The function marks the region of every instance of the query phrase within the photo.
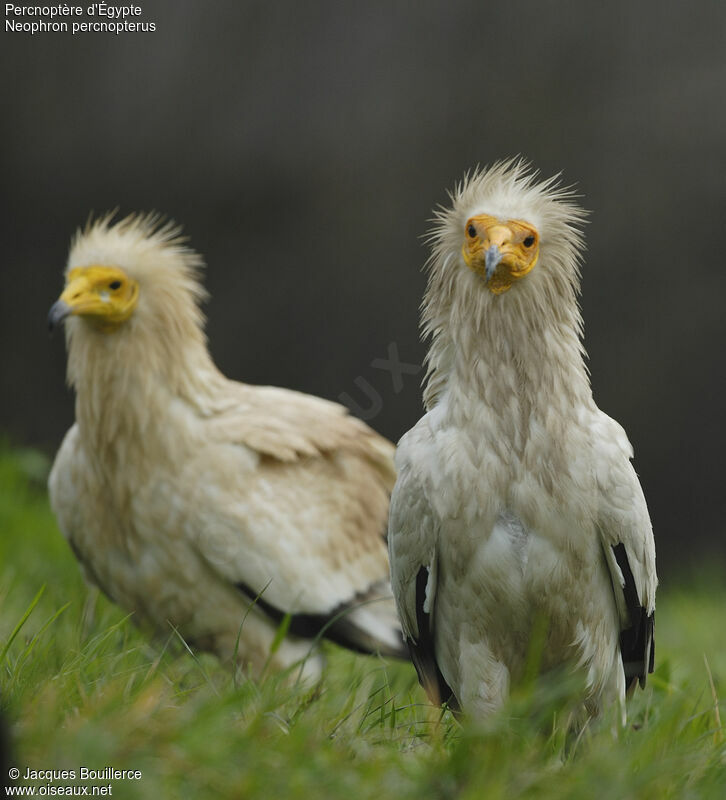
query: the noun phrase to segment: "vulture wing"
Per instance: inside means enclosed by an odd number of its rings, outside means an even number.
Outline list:
[[[626,683],[629,688],[637,682],[644,687],[647,674],[654,670],[654,622],[656,586],[655,547],[651,524],[644,496],[638,478],[630,461],[633,452],[624,429],[601,411],[595,423],[594,438],[598,445],[597,477],[600,494],[600,501],[598,525],[606,560],[611,574],[614,596],[621,624],[620,646]]]
[[[393,446],[336,404],[284,389],[247,386],[230,382],[224,409],[205,420],[205,443],[190,468],[195,471],[197,489],[186,531],[200,554],[217,573],[244,593],[264,613],[277,622],[290,614],[289,632],[308,638],[324,636],[353,649],[402,657],[405,653],[389,585],[385,532],[388,498],[395,476],[392,459]]]
[[[442,673],[436,657],[434,616],[437,584],[437,536],[438,526],[436,514],[427,497],[425,482],[417,468],[426,463],[428,451],[424,424],[420,424],[404,436],[399,444],[396,459],[398,478],[391,499],[389,519],[389,545],[392,586],[405,638],[420,681],[432,702],[436,704],[448,703],[452,708],[459,708],[455,698]]]

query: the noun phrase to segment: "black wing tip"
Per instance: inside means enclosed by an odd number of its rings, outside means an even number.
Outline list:
[[[435,648],[430,622],[430,616],[424,609],[429,573],[428,568],[424,566],[419,569],[416,578],[416,619],[419,636],[417,641],[407,639],[410,655],[416,669],[419,681],[433,704],[438,705],[447,705],[452,711],[457,712],[461,709],[453,691],[446,681],[436,661]]]
[[[342,604],[326,614],[298,613],[289,615],[290,622],[287,630],[288,634],[302,639],[313,640],[320,638],[330,641],[344,648],[363,655],[377,655],[405,660],[409,659],[408,650],[402,638],[400,646],[393,646],[376,640],[370,635],[360,635],[360,629],[348,620],[345,611],[356,607],[354,602],[350,604]],[[265,600],[260,593],[256,593],[244,583],[238,583],[234,585],[256,606],[267,616],[278,625],[288,616],[288,612],[283,611]]]
[[[447,683],[435,661],[424,652],[419,643],[407,639],[410,658],[414,665],[419,681],[431,703],[437,706],[445,706],[455,713],[460,712],[460,706],[454,693]]]
[[[641,605],[632,571],[624,543],[612,546],[612,550],[624,580],[623,592],[630,619],[630,627],[621,631],[620,638],[621,655],[628,692],[638,683],[641,688],[645,688],[647,675],[654,671],[655,648],[654,632],[655,620],[655,611],[648,614],[645,607]]]

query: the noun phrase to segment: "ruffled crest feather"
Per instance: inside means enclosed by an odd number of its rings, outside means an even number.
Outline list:
[[[424,399],[427,409],[434,405],[444,388],[453,358],[453,349],[468,344],[464,330],[474,331],[483,339],[494,343],[512,333],[512,341],[527,342],[542,336],[545,330],[559,325],[575,332],[579,340],[582,334],[582,321],[577,301],[580,289],[580,267],[584,245],[582,227],[589,213],[575,202],[578,196],[572,186],[562,186],[560,173],[541,181],[538,173],[523,157],[515,157],[471,170],[449,193],[450,205],[437,207],[432,218],[433,227],[427,237],[432,253],[425,266],[430,278],[422,304],[421,324],[423,335],[432,339],[427,359]],[[461,254],[465,225],[470,216],[484,212],[504,219],[522,219],[536,226],[540,235],[540,258],[533,272],[502,295],[492,295],[479,277],[466,267]],[[584,357],[582,346],[578,341],[575,349]],[[457,332],[461,332],[464,340],[454,341]]]

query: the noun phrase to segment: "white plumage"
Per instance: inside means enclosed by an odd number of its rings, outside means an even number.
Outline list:
[[[399,655],[403,644],[390,591],[384,534],[389,494],[395,477],[390,444],[335,403],[279,388],[250,386],[225,379],[208,356],[199,303],[204,293],[199,281],[201,258],[184,246],[172,226],[157,227],[151,217],[131,217],[114,225],[107,217],[77,234],[69,255],[66,288],[50,314],[51,325],[65,319],[68,353],[68,379],[76,391],[76,421],[59,450],[49,481],[51,503],[62,530],[83,565],[86,576],[122,606],[168,634],[172,623],[189,642],[230,659],[236,651],[240,663],[258,675],[266,664],[283,668],[305,657],[305,674],[316,678],[320,668],[320,654],[309,656],[312,640],[321,635],[358,650]],[[280,621],[292,614],[288,635],[275,653],[269,651]]]
[[[447,701],[481,717],[502,705],[512,684],[522,677],[534,626],[543,620],[547,626],[541,670],[570,664],[584,669],[587,682],[586,709],[595,714],[613,700],[624,704],[626,688],[652,671],[656,579],[654,542],[646,502],[631,462],[632,448],[622,428],[595,406],[583,357],[582,322],[578,305],[582,211],[554,179],[539,183],[525,162],[515,159],[472,174],[451,194],[452,206],[437,213],[422,322],[425,335],[431,336],[425,402],[427,413],[400,441],[396,458],[398,477],[391,501],[389,543],[393,588],[402,622],[421,681],[435,702]]]

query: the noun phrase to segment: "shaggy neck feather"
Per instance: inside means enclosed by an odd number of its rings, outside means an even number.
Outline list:
[[[224,380],[210,359],[200,324],[201,315],[191,304],[187,314],[180,314],[177,302],[175,315],[166,319],[164,313],[151,315],[140,313],[112,333],[103,333],[85,319],[68,320],[68,381],[76,390],[76,419],[90,457],[112,468],[116,462],[134,463],[142,468],[144,451],[154,452],[154,458],[179,458],[178,443],[169,438],[166,420],[179,404],[184,404],[192,411],[202,413],[217,385]]]
[[[455,423],[468,426],[494,418],[517,451],[525,446],[531,419],[559,417],[563,423],[574,420],[577,408],[591,405],[592,397],[579,334],[582,325],[574,291],[569,285],[555,286],[555,279],[550,277],[550,286],[542,282],[536,287],[516,286],[507,293],[496,296],[484,290],[476,275],[460,274],[446,286],[439,285],[444,281],[432,281],[424,303],[424,331],[433,334],[428,360],[429,370],[425,401],[429,408],[446,396],[447,412]]]

